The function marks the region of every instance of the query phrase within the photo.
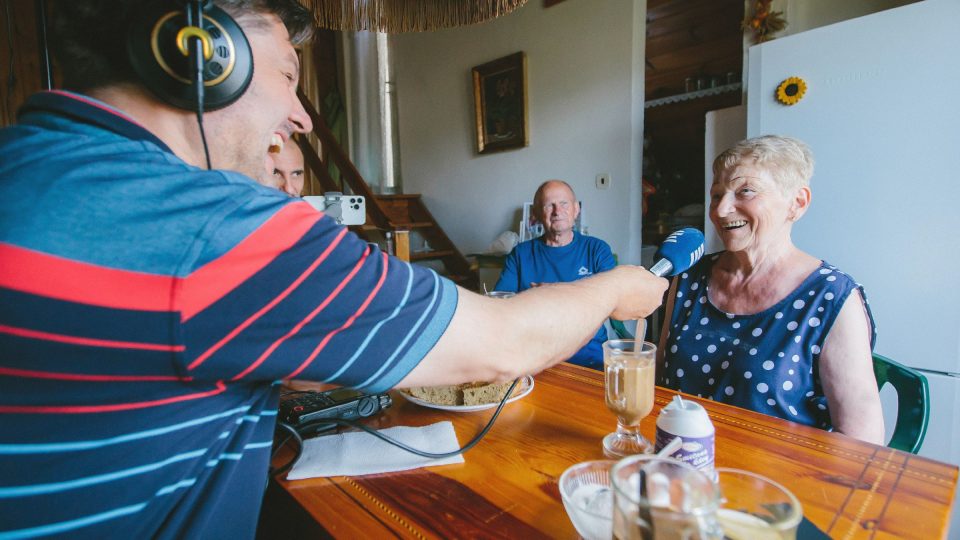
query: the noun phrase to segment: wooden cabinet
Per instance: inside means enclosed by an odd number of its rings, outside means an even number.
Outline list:
[[[0,78],[4,82],[0,87],[0,128],[12,124],[16,121],[16,112],[29,96],[41,89],[41,70],[40,63],[41,55],[37,27],[36,7],[34,2],[16,1],[3,3],[5,9],[0,10],[0,41],[3,45],[2,59],[0,63]]]

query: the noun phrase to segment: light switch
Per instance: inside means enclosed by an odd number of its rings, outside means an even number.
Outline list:
[[[609,187],[611,179],[609,173],[601,173],[596,175],[596,185],[597,189],[606,189]]]

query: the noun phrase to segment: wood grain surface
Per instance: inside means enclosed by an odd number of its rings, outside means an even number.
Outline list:
[[[568,466],[581,461],[604,458],[600,439],[615,428],[615,419],[604,406],[602,373],[564,363],[535,376],[535,389],[524,398],[507,405],[485,439],[464,455],[465,463],[358,477],[338,477],[291,481],[279,480],[271,489],[265,508],[291,504],[312,529],[337,538],[578,538],[560,500],[557,479]],[[945,538],[958,475],[957,467],[710,401],[702,400],[716,428],[716,466],[741,468],[763,474],[786,486],[802,501],[805,517],[833,538]],[[393,393],[394,405],[369,424],[377,428],[398,425],[422,426],[445,420],[453,421],[461,445],[470,440],[486,423],[493,411],[455,413],[420,407]],[[654,412],[641,423],[644,436],[654,439],[656,416],[676,392],[657,387]]]

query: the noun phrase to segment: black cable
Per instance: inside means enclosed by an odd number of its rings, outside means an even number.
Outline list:
[[[376,430],[352,420],[338,419],[337,423],[357,428],[362,430],[384,441],[413,454],[429,458],[444,458],[454,456],[465,452],[477,444],[486,434],[491,429],[493,425],[514,389],[521,379],[517,377],[511,385],[500,402],[491,418],[482,430],[469,442],[461,448],[454,451],[442,453],[432,453],[423,451],[416,449],[380,433]]]
[[[204,40],[198,37],[192,37],[190,41],[190,60],[193,79],[192,83],[195,91],[197,121],[203,147],[207,169],[212,170],[210,155],[203,125],[203,117],[205,96],[204,77]],[[203,2],[189,2],[187,8],[187,24],[203,29]]]
[[[45,0],[35,0],[39,45],[39,57],[41,65],[41,87],[45,90],[51,90],[53,87],[52,72],[47,35],[46,12],[46,5]]]
[[[303,439],[297,430],[292,426],[283,422],[277,422],[277,427],[289,432],[289,436],[275,446],[274,450],[271,455],[271,462],[281,448],[292,438],[297,442],[294,456],[287,463],[280,467],[275,469],[271,467],[269,474],[272,476],[278,476],[288,471],[299,459],[302,454],[303,446]]]
[[[197,111],[197,121],[200,134],[203,146],[206,163],[207,170],[212,170],[210,155],[205,135],[205,131],[203,126],[202,113],[202,105],[200,105],[200,109]]]
[[[8,1],[4,0],[3,4],[7,34],[7,43],[9,54],[7,85],[3,106],[4,108],[4,118],[12,124],[13,120],[10,115],[10,103],[12,98],[12,94],[17,82],[16,77],[15,62],[16,58],[14,53],[13,34],[12,19],[13,15]]]
[[[328,418],[298,426],[300,430],[305,431],[320,425],[329,424],[338,424],[356,428],[368,433],[386,442],[413,454],[423,457],[436,459],[449,457],[464,453],[478,443],[492,427],[521,378],[516,378],[506,392],[489,421],[475,437],[462,447],[453,451],[442,453],[431,453],[416,449],[381,433],[377,430],[352,420]],[[303,442],[302,437],[297,433],[299,447],[295,456],[289,463],[271,474],[277,475],[290,469],[301,455]],[[298,430],[289,425],[279,421],[277,425],[288,431],[298,432]],[[289,440],[289,437],[279,444],[278,449]]]

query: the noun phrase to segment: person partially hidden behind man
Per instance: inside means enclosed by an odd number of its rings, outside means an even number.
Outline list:
[[[390,257],[303,201],[257,183],[268,147],[287,144],[292,134],[311,132],[311,121],[298,98],[299,60],[294,46],[310,33],[313,18],[297,0],[159,0],[59,0],[49,3],[55,52],[65,89],[33,95],[19,112],[18,123],[0,131],[0,412],[0,538],[254,538],[267,475],[282,379],[322,381],[378,394],[391,388],[508,380],[542,370],[570,356],[607,317],[638,318],[657,308],[668,283],[643,269],[626,265],[577,282],[544,286],[505,301],[468,292],[429,269]],[[145,40],[183,34],[196,49],[197,30],[185,31],[184,5],[198,7],[229,26],[235,20],[251,47],[253,72],[234,100],[201,115],[209,150],[209,168],[197,113],[136,69],[152,65],[165,74]],[[140,17],[150,27],[159,20],[178,25],[164,33],[134,30]],[[162,47],[179,56],[178,40],[168,37]]]
[[[277,152],[268,152],[266,160],[266,175],[257,180],[264,185],[278,189],[291,197],[300,197],[304,187],[304,157],[296,141],[291,140],[281,146]]]
[[[571,282],[614,268],[617,263],[608,244],[597,238],[583,235],[574,229],[580,210],[574,191],[567,183],[560,180],[548,180],[539,186],[535,194],[532,209],[535,218],[543,225],[544,233],[541,237],[526,241],[516,246],[507,257],[495,289],[499,291],[520,292],[546,283]],[[606,339],[606,329],[601,325],[591,339],[567,361],[602,370],[602,344]]]

